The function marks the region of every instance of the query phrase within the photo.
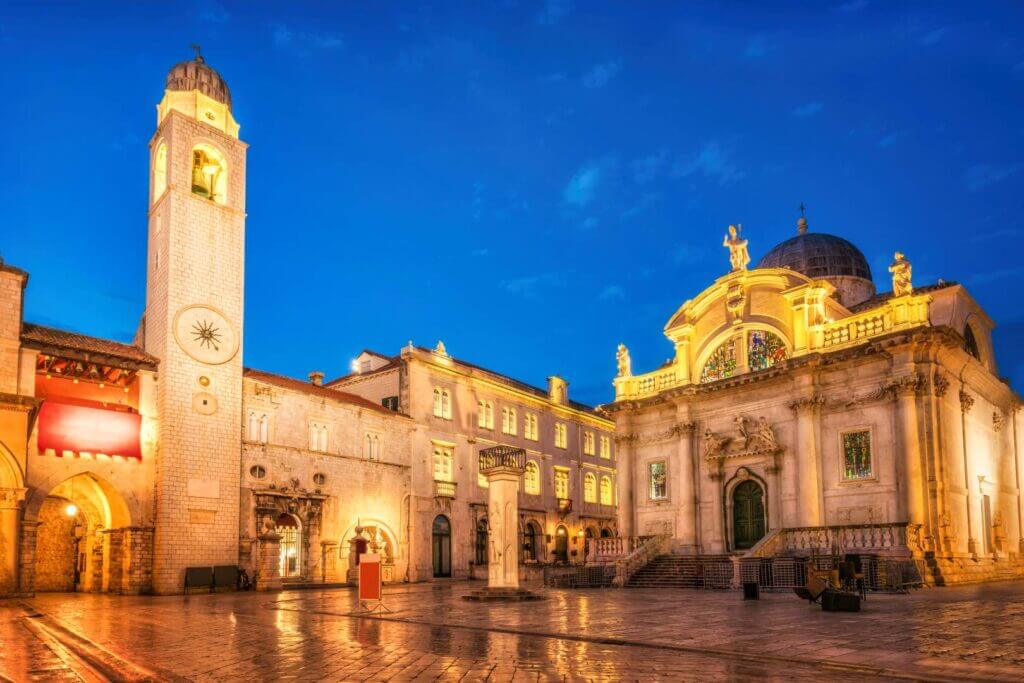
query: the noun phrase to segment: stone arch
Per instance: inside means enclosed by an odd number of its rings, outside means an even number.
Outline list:
[[[11,449],[0,439],[0,488],[17,488],[19,489],[24,487],[24,476]]]
[[[777,336],[785,345],[788,355],[792,354],[793,345],[789,335],[778,325],[764,318],[738,324],[723,323],[713,334],[707,336],[696,351],[693,376],[699,378],[706,364],[712,355],[726,342],[733,337],[741,340],[741,344],[745,345],[747,337],[751,331],[762,330],[769,332]],[[745,350],[739,352],[745,354]]]
[[[766,535],[771,527],[771,520],[769,514],[769,500],[770,492],[766,480],[747,467],[741,466],[725,484],[723,490],[723,500],[724,510],[719,512],[725,516],[726,524],[726,539],[722,539],[730,550],[736,549],[736,531],[734,527],[735,521],[734,496],[738,487],[749,482],[755,484],[760,487],[764,529],[761,538]]]
[[[228,204],[228,194],[230,169],[225,152],[212,141],[202,138],[193,144],[189,157],[189,172],[191,193],[204,197],[222,205]]]
[[[151,204],[155,204],[161,197],[167,188],[168,182],[168,145],[164,139],[160,139],[157,144],[153,156],[152,178],[151,183],[152,191]]]
[[[104,527],[109,529],[130,526],[140,515],[132,513],[132,509],[122,494],[105,478],[85,468],[70,475],[63,473],[54,475],[34,487],[32,493],[26,502],[25,515],[26,520],[36,520],[39,512],[47,497],[56,492],[77,502],[84,497],[88,497],[101,513]],[[66,494],[60,493],[65,487],[69,488]]]
[[[355,529],[358,525],[364,529],[373,529],[379,532],[383,538],[385,545],[383,560],[385,564],[394,563],[400,556],[398,541],[399,537],[389,525],[381,519],[373,517],[361,518],[355,523],[351,524],[342,534],[339,544],[339,552],[342,559],[347,558],[350,550],[350,541],[355,535]]]

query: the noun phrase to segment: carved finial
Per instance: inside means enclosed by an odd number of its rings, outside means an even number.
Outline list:
[[[894,255],[894,262],[890,265],[888,269],[892,276],[893,295],[897,297],[911,295],[913,290],[912,281],[912,268],[911,263],[907,260],[902,252],[897,251]]]
[[[201,54],[201,47],[197,44],[192,44],[191,47],[195,52],[195,56],[194,61],[200,63],[204,63],[204,59]]]
[[[742,230],[742,224],[737,224],[728,226],[728,233],[723,240],[723,247],[729,248],[730,262],[733,271],[746,270],[750,261],[750,257],[748,251],[748,241],[740,237],[739,234]]]

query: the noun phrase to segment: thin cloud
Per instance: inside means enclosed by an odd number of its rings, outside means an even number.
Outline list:
[[[596,64],[583,76],[582,81],[584,87],[591,88],[602,88],[621,71],[622,66],[620,61],[609,61],[602,63]]]
[[[499,286],[506,292],[519,295],[530,298],[537,296],[539,290],[545,288],[555,286],[559,286],[564,283],[564,276],[559,273],[544,273],[539,275],[528,276],[500,281]]]
[[[823,108],[822,102],[812,101],[797,107],[792,110],[792,114],[798,117],[810,117],[819,113]]]
[[[489,255],[489,249],[485,248],[480,248],[472,251],[471,255],[475,257],[485,257]]]
[[[846,13],[852,13],[864,10],[869,4],[867,0],[850,0],[849,2],[845,2],[837,6],[835,10]]]
[[[1019,169],[1020,165],[1000,166],[994,166],[987,164],[977,164],[968,168],[964,174],[964,181],[970,191],[976,191],[1006,179],[1015,174]]]
[[[737,182],[746,176],[746,172],[740,169],[733,160],[731,152],[723,147],[718,141],[708,141],[690,162],[676,164],[673,169],[673,175],[677,177],[687,177],[698,174],[723,186]]]
[[[537,16],[537,22],[542,25],[551,26],[560,22],[572,9],[572,3],[568,0],[546,0]]]
[[[596,227],[599,223],[598,219],[592,216],[587,218],[582,222],[581,226],[583,229],[590,230]]]
[[[607,285],[602,290],[598,296],[599,300],[605,301],[618,300],[624,300],[625,294],[623,288],[617,285]]]
[[[317,32],[298,32],[284,24],[279,24],[274,27],[272,34],[272,39],[275,46],[282,49],[293,49],[302,54],[307,54],[314,50],[331,50],[340,48],[344,45],[344,41],[336,35]]]
[[[582,166],[572,177],[563,191],[563,199],[566,204],[582,208],[591,203],[595,197],[597,189],[602,179],[602,169],[599,164],[593,163]]]
[[[633,161],[632,165],[634,181],[638,184],[646,184],[651,182],[657,178],[667,164],[668,153],[664,150],[659,152]]]
[[[972,237],[971,241],[975,243],[980,242],[1003,238],[1018,238],[1022,233],[1021,229],[1013,228],[1005,228],[989,232],[977,234]]]
[[[922,37],[919,42],[924,46],[931,46],[936,44],[941,41],[944,36],[951,30],[947,27],[940,27],[929,32]]]
[[[632,206],[623,211],[621,215],[625,219],[632,218],[645,210],[661,198],[661,194],[656,192],[647,192]]]
[[[882,137],[877,143],[879,147],[889,147],[901,137],[902,133],[898,131],[887,134]]]

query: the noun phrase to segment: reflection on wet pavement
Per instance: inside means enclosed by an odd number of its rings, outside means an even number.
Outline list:
[[[896,672],[928,678],[955,677],[1024,678],[1024,651],[1017,643],[1024,626],[1024,583],[926,590],[907,596],[871,596],[861,614],[825,614],[790,595],[767,595],[759,602],[744,602],[736,592],[617,590],[547,591],[548,600],[530,603],[467,603],[459,598],[474,586],[467,583],[404,585],[386,589],[387,605],[395,612],[378,617],[352,617],[352,591],[336,590],[154,597],[124,597],[101,595],[42,595],[29,602],[35,607],[117,655],[157,673],[199,680],[277,679],[326,680],[584,680],[729,680],[762,678],[860,680]],[[0,603],[0,672],[16,681],[38,678],[34,671],[52,671],[55,679],[76,680],[75,674],[25,627],[23,613],[15,604]]]

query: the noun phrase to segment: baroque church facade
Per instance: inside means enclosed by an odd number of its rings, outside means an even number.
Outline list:
[[[228,84],[200,56],[171,68],[150,143],[150,184],[145,312],[133,343],[127,344],[24,322],[23,298],[29,274],[0,260],[0,596],[76,590],[124,593],[181,593],[188,567],[242,567],[261,590],[293,583],[338,583],[351,580],[359,552],[380,552],[386,582],[470,576],[489,559],[484,485],[477,473],[476,454],[489,445],[514,443],[526,449],[532,464],[522,482],[520,536],[526,566],[552,562],[583,563],[589,539],[614,533],[617,515],[612,420],[568,399],[568,383],[555,376],[546,391],[451,357],[440,343],[433,349],[409,346],[393,358],[376,353],[360,371],[326,384],[320,371],[300,380],[243,366],[244,268],[247,144],[240,139]]]
[[[662,330],[676,351],[672,359],[654,371],[633,375],[627,347],[620,345],[614,402],[602,408],[615,419],[620,457],[620,529],[624,535],[666,537],[674,554],[773,557],[837,552],[874,553],[920,559],[928,569],[926,579],[937,584],[1021,575],[1022,531],[1020,399],[999,375],[990,338],[994,324],[961,284],[946,281],[915,288],[910,262],[898,252],[891,267],[892,291],[876,294],[867,260],[853,244],[837,236],[810,231],[801,217],[796,235],[773,248],[752,268],[746,239],[732,226],[722,245],[729,250],[731,270],[674,312]]]

